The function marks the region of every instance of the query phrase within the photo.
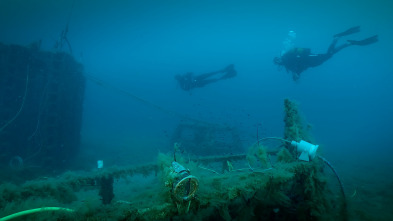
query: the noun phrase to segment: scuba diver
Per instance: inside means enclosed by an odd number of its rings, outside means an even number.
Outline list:
[[[220,80],[228,79],[236,76],[237,74],[233,64],[232,64],[230,65],[229,65],[225,68],[221,70],[209,73],[202,74],[198,75],[194,75],[194,73],[190,72],[180,75],[176,75],[175,78],[178,82],[181,88],[185,91],[189,91],[195,88],[202,87],[203,87],[208,84],[219,81]],[[218,77],[214,77],[215,75],[219,75],[222,74],[222,76]]]
[[[309,48],[298,48],[294,47],[289,50],[282,53],[280,57],[274,57],[274,63],[280,67],[284,66],[287,71],[292,73],[293,78],[295,81],[299,79],[302,72],[311,67],[315,67],[320,65],[329,59],[335,54],[341,50],[347,47],[354,45],[362,46],[372,44],[378,41],[378,34],[360,41],[354,40],[347,40],[347,42],[339,46],[335,46],[341,37],[356,33],[360,31],[360,26],[356,26],[349,29],[343,32],[337,34],[333,36],[334,38],[328,49],[326,53],[322,54],[313,54]]]

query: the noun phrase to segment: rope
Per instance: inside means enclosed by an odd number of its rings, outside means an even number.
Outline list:
[[[8,126],[16,119],[17,119],[17,118],[21,112],[24,106],[27,94],[28,89],[29,75],[29,64],[27,67],[26,82],[25,87],[25,91],[20,108],[13,118],[11,119],[5,124],[0,128],[0,132],[1,132]]]
[[[253,143],[252,147],[253,146],[256,144],[259,144],[259,142],[270,139],[277,140],[289,143],[290,143],[292,142],[285,139],[278,137],[264,137],[266,138],[262,138]]]
[[[43,208],[39,208],[27,210],[12,214],[8,216],[1,218],[0,217],[0,221],[6,221],[10,220],[23,216],[31,214],[43,212],[50,211],[59,211],[70,212],[70,213],[74,212],[74,210],[66,208],[58,207],[41,207]]]
[[[333,172],[337,178],[338,182],[339,182],[341,191],[344,199],[345,200],[346,198],[344,190],[343,184],[338,174],[334,168],[330,163],[330,162],[325,159],[324,157],[317,155],[317,157],[321,159]]]
[[[342,210],[343,220],[348,220],[348,214],[347,203],[345,194],[343,184],[338,174],[334,168],[330,163],[330,162],[325,159],[324,157],[317,155],[317,157],[323,161],[333,172],[337,178],[338,181],[340,186],[341,191],[343,198],[343,205]]]
[[[127,91],[105,82],[102,80],[96,77],[89,74],[85,74],[88,80],[92,81],[98,85],[115,91],[133,99],[144,105],[157,110],[170,116],[174,117],[178,117],[182,119],[188,120],[193,122],[197,122],[209,125],[212,125],[212,123],[207,122],[196,119],[185,115],[178,112],[166,109],[160,106],[150,102],[146,100]]]

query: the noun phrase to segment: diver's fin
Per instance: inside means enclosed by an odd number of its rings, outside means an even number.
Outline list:
[[[378,35],[374,35],[374,36],[367,38],[363,40],[358,41],[354,40],[346,40],[352,45],[357,45],[362,46],[372,44],[378,42]]]
[[[235,65],[231,64],[229,65],[223,69],[223,72],[228,72],[234,70],[234,66]]]
[[[334,35],[333,37],[340,37],[345,36],[359,32],[360,32],[360,26],[354,26],[356,27],[349,28],[349,29],[345,31]]]
[[[237,74],[236,70],[234,69],[234,65],[232,64],[230,65],[228,65],[224,70],[225,74],[219,79],[226,79],[231,78],[236,76]]]

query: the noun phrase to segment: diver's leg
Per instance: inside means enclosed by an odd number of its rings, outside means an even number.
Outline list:
[[[196,80],[201,81],[213,76],[217,74],[222,73],[221,69],[220,71],[217,71],[203,74],[196,76],[195,77]]]
[[[229,65],[225,68],[224,69],[209,73],[202,74],[198,76],[195,77],[195,79],[201,81],[206,80],[211,77],[215,75],[224,73],[224,75],[217,79],[212,79],[210,80],[215,81],[221,79],[225,79],[230,78],[236,76],[237,73],[235,69],[233,64]]]
[[[335,38],[329,47],[327,53],[323,54],[319,54],[311,55],[308,56],[309,60],[308,63],[309,67],[315,67],[320,65],[329,59],[336,53],[345,48],[351,45],[352,44],[346,43],[341,45],[337,47],[336,48],[336,44],[338,40],[338,38]]]
[[[335,50],[335,47],[337,43],[339,38],[334,38],[332,42],[329,46],[328,51],[327,49],[327,54],[333,54]]]
[[[346,43],[341,45],[337,47],[336,46],[337,42],[339,38],[334,38],[334,39],[330,45],[326,54],[331,56],[336,53],[345,48],[351,45],[352,44]]]
[[[218,81],[218,79],[206,79],[202,80],[199,80],[195,81],[195,87],[203,87],[208,84]]]
[[[356,33],[360,31],[360,26],[357,26],[350,28],[345,31],[334,35],[333,37],[340,37],[345,36]]]
[[[234,65],[232,64],[228,66],[222,71],[225,73],[220,79],[226,79],[234,77],[237,75],[237,71],[234,69]]]
[[[351,44],[347,43],[345,43],[337,47],[335,47],[333,52],[332,55],[349,46],[351,46]]]

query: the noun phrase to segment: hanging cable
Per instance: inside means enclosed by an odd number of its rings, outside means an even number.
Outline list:
[[[29,77],[29,65],[27,65],[26,81],[25,86],[25,91],[20,108],[13,118],[12,118],[0,128],[0,132],[1,132],[8,126],[16,119],[17,119],[17,118],[21,112],[24,106],[27,94],[28,89]]]
[[[92,75],[84,73],[88,80],[89,80],[100,86],[107,88],[122,94],[133,99],[146,106],[150,107],[168,115],[173,117],[177,117],[194,122],[202,123],[208,125],[212,125],[212,123],[207,122],[196,119],[185,115],[178,112],[166,109],[158,105],[148,101],[125,90],[110,84]]]

